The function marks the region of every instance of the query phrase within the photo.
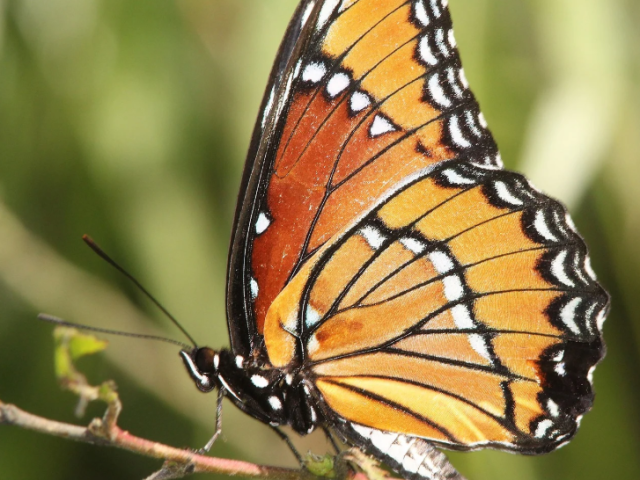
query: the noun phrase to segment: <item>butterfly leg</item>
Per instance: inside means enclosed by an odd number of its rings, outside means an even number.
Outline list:
[[[277,427],[271,426],[274,431],[287,445],[303,468],[306,468],[304,460],[291,441],[288,436]]]
[[[222,386],[218,392],[216,414],[216,429],[214,434],[204,447],[198,450],[198,453],[201,454],[208,453],[219,436],[221,432],[222,428],[222,402],[225,394],[225,390]]]
[[[334,449],[336,454],[340,454],[341,450],[331,432],[326,426],[322,426],[322,428],[327,438],[330,442]]]

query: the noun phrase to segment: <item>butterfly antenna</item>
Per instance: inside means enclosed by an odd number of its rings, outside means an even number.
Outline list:
[[[82,239],[90,248],[104,260],[135,284],[138,289],[158,307],[174,324],[188,339],[193,345],[193,346],[197,348],[197,344],[190,334],[186,331],[174,316],[142,286],[140,282],[116,262],[108,255],[87,235],[83,235]]]
[[[143,339],[160,341],[179,346],[184,349],[187,350],[191,349],[191,346],[175,340],[158,336],[123,332],[119,331],[83,325],[66,321],[57,317],[42,313],[38,315],[38,319],[61,326],[70,327],[93,332],[100,333]]]

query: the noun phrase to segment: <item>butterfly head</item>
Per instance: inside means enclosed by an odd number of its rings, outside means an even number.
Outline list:
[[[189,351],[185,350],[180,350],[180,355],[191,377],[199,390],[206,393],[212,391],[217,385],[218,370],[220,358],[219,353],[208,347],[195,347]]]

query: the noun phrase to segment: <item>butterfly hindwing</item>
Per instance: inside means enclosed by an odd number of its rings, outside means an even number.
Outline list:
[[[575,432],[578,420],[592,405],[590,372],[602,355],[601,325],[607,305],[607,297],[590,272],[586,249],[562,206],[532,188],[523,176],[458,160],[415,175],[389,193],[380,204],[317,251],[283,291],[268,313],[265,330],[267,350],[274,365],[286,365],[293,360],[297,338],[305,345],[304,359],[320,394],[331,411],[355,425],[426,439],[451,448],[470,449],[488,446],[528,453],[542,453],[566,442]]]
[[[309,258],[346,226],[375,206],[383,194],[396,184],[427,167],[455,157],[471,156],[486,165],[501,165],[497,149],[467,83],[455,43],[450,15],[445,2],[426,0],[327,0],[323,2],[302,1],[284,39],[258,121],[241,191],[229,266],[228,309],[233,349],[243,354],[262,346],[261,341],[267,309]]]

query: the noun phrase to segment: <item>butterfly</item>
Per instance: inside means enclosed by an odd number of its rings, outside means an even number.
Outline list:
[[[433,451],[434,446],[466,451],[486,447],[528,454],[546,453],[570,441],[593,401],[592,372],[605,353],[601,330],[608,310],[608,295],[595,279],[585,245],[564,207],[532,186],[522,175],[504,170],[498,149],[463,72],[446,0],[303,0],[295,11],[277,56],[255,128],[241,184],[228,263],[227,314],[231,348],[216,351],[207,347],[181,351],[185,365],[200,391],[218,390],[244,412],[273,427],[288,425],[304,436],[318,427],[380,459],[406,478],[456,478]]]

